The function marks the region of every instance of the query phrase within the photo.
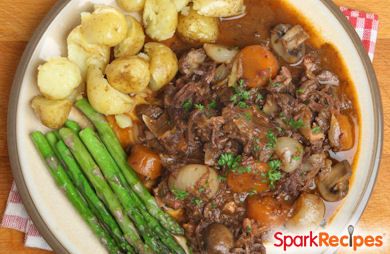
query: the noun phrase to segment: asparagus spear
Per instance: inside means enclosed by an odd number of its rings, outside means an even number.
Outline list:
[[[123,234],[114,218],[112,216],[103,203],[98,197],[97,195],[82,172],[77,162],[63,141],[59,141],[56,145],[56,149],[67,166],[72,180],[73,182],[85,198],[91,205],[94,209],[95,213],[99,219],[103,222],[110,231],[113,237],[121,248],[129,253],[134,253],[132,248],[126,241],[123,236]]]
[[[72,120],[67,120],[65,123],[65,127],[66,127],[72,130],[73,132],[78,134],[81,130],[81,128],[77,122]]]
[[[127,184],[122,174],[104,145],[99,139],[95,132],[90,128],[86,128],[79,133],[81,139],[86,146],[90,153],[97,163],[111,187],[117,195],[122,205],[127,213],[133,221],[143,237],[146,243],[157,253],[161,253],[162,244],[159,241],[152,233],[152,229],[148,227],[147,223],[142,215],[143,213],[147,213],[147,211],[142,211],[142,207],[137,207],[132,198],[132,194],[124,183]]]
[[[125,214],[121,205],[118,199],[112,191],[106,180],[100,170],[84,145],[77,135],[67,128],[62,128],[59,132],[63,140],[74,156],[85,174],[97,192],[103,199],[103,200],[117,221],[124,234],[125,239],[140,253],[152,253],[148,246],[144,245],[134,225]]]
[[[59,187],[64,190],[68,198],[79,213],[93,231],[98,237],[102,243],[106,246],[110,253],[115,254],[121,253],[119,248],[111,237],[102,227],[98,222],[97,218],[93,214],[89,207],[84,203],[83,199],[70,180],[60,162],[51,148],[50,145],[43,134],[40,132],[33,132],[31,135],[32,140],[36,147],[39,152],[45,161],[50,170],[50,172]]]
[[[115,134],[104,117],[93,109],[86,99],[81,99],[75,103],[76,107],[82,111],[91,121],[95,126],[102,140],[122,172],[131,188],[136,192],[143,202],[149,213],[157,219],[169,231],[174,234],[183,235],[184,231],[176,221],[166,213],[161,210],[157,204],[154,198],[140,181],[137,175],[127,162],[127,156]]]
[[[141,218],[156,235],[154,236],[159,238],[173,253],[185,253],[181,247],[167,231],[160,225],[158,221],[147,212],[142,202],[128,184],[126,180],[107,149],[96,134],[90,127],[80,132],[80,137],[89,150],[93,157],[104,173],[106,171],[106,178],[112,178],[115,185],[119,185],[122,187],[117,191],[125,191],[127,195],[118,195],[125,197],[122,204],[133,218],[135,216],[130,214],[138,209],[142,214],[143,218]]]

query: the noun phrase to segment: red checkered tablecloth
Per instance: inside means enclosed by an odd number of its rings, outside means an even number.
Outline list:
[[[2,227],[9,228],[25,232],[25,246],[28,247],[50,250],[49,246],[39,234],[25,210],[15,184],[13,184],[11,190],[8,200],[7,205],[1,225]],[[344,7],[340,7],[341,10],[355,28],[359,36],[371,59],[373,60],[377,38],[379,21],[378,20],[378,16],[374,14],[355,10]]]

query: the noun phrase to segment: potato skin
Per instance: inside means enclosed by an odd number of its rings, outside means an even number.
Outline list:
[[[144,6],[145,2],[145,0],[116,0],[117,4],[123,9],[128,12],[138,12],[142,10]]]
[[[158,91],[159,90],[170,82],[176,75],[178,71],[178,60],[174,52],[168,47],[160,43],[151,42],[144,45],[144,50],[148,55],[150,59],[150,70],[152,77],[149,87],[154,91]]]
[[[119,58],[115,60],[109,65],[107,67],[105,72],[110,85],[121,92],[129,94],[134,93],[141,92],[146,89],[150,81],[151,75],[149,69],[149,63],[143,59],[137,56],[133,56],[131,57],[123,58]]]
[[[87,72],[88,66],[92,64],[97,65],[102,69],[104,69],[108,63],[110,59],[110,49],[108,46],[93,44],[88,43],[83,36],[81,30],[81,26],[78,26],[72,30],[67,39],[68,58],[73,62],[79,66],[83,80],[85,80]]]
[[[72,102],[66,99],[64,100],[51,100],[46,98],[42,96],[37,96],[32,99],[31,106],[38,117],[44,125],[50,128],[55,129],[61,128],[67,120],[71,110],[72,106]]]
[[[178,22],[178,14],[175,3],[171,0],[146,0],[143,15],[143,22],[146,29],[146,34],[154,40],[158,41],[162,41],[171,38],[174,34],[176,30]]]
[[[128,56],[132,56],[138,54],[142,49],[144,45],[145,41],[145,34],[141,24],[133,17],[131,16],[126,16],[126,18],[128,25],[128,30],[126,38],[119,44],[114,48],[114,54],[116,58]]]
[[[214,17],[227,17],[234,16],[242,14],[245,10],[244,0],[193,0],[193,8],[200,14],[205,16]]]
[[[214,43],[218,39],[219,31],[219,19],[212,17],[207,17],[199,14],[195,10],[191,9],[187,15],[181,14],[180,13],[178,26],[177,30],[180,36],[185,40],[189,42]]]
[[[120,92],[112,87],[104,77],[102,71],[98,68],[94,66],[90,66],[88,71],[87,80],[87,91],[88,99],[94,109],[100,113],[107,115],[114,115],[121,114],[132,111],[134,107],[135,103],[131,97],[125,94]]]
[[[190,0],[173,0],[173,1],[175,4],[177,11],[179,12],[190,3]]]
[[[83,34],[85,38],[89,43],[107,45],[105,46],[113,47],[120,43],[126,37],[128,29],[128,25],[125,16],[120,12],[116,9],[112,7],[101,5],[96,5],[94,13],[82,13],[81,29]]]
[[[47,62],[42,65],[38,67],[38,76],[37,81],[39,90],[46,98],[55,100],[59,100],[64,99],[72,94],[73,91],[80,85],[82,80],[81,73],[79,67],[68,59],[63,57],[57,57],[48,60]]]

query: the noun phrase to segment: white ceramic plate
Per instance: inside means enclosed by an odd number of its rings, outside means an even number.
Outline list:
[[[47,241],[58,254],[66,253],[83,254],[89,253],[102,254],[106,252],[57,187],[30,140],[29,135],[33,130],[43,130],[42,126],[33,113],[29,105],[31,98],[38,93],[36,86],[36,71],[38,66],[48,58],[54,56],[66,56],[66,38],[71,29],[80,23],[80,13],[87,10],[91,10],[93,4],[106,4],[115,5],[113,0],[69,0],[59,1],[43,22],[31,40],[27,48],[17,72],[10,98],[8,126],[8,141],[11,164],[18,188],[22,195],[23,201],[34,222]],[[376,179],[382,143],[382,108],[375,74],[371,64],[355,32],[335,5],[326,0],[290,0],[288,1],[309,19],[325,40],[335,45],[337,49],[341,52],[356,88],[358,97],[358,102],[361,112],[361,143],[359,157],[356,168],[354,181],[347,197],[329,226],[337,230],[344,230],[348,224],[355,224],[360,217],[367,203]]]

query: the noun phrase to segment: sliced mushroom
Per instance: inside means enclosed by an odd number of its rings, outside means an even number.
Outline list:
[[[321,173],[316,179],[317,188],[322,198],[327,201],[331,202],[335,202],[340,200],[344,198],[348,194],[349,186],[349,181],[352,175],[352,170],[351,166],[348,161],[344,160],[344,161],[338,163],[334,166],[329,171]]]
[[[305,55],[306,49],[304,42],[311,37],[305,31],[300,25],[292,26],[288,24],[280,24],[275,27],[271,32],[271,44],[274,51],[288,63],[293,64],[299,62],[303,57]]]
[[[325,136],[323,131],[321,127],[317,126],[313,128],[310,126],[312,126],[311,121],[312,123],[312,114],[311,110],[307,107],[306,107],[302,110],[301,117],[301,118],[304,124],[299,130],[302,135],[313,144],[319,141],[324,140]]]
[[[170,128],[168,118],[166,114],[162,114],[158,119],[154,119],[146,115],[142,115],[142,119],[147,127],[153,134],[155,137],[159,138],[168,131],[169,131]]]
[[[294,205],[294,210],[292,218],[286,223],[286,228],[292,231],[307,230],[314,230],[319,227],[324,217],[325,213],[325,205],[323,201],[319,196],[312,194],[307,193],[303,193],[299,198]]]
[[[209,226],[205,235],[206,249],[208,254],[226,254],[230,253],[230,249],[232,248],[234,244],[234,240],[232,232],[225,226],[223,224],[215,223]]]

